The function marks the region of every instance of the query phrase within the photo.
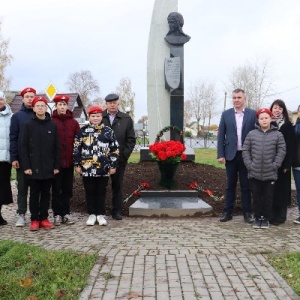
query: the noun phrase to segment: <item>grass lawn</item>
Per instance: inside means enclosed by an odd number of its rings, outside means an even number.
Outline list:
[[[87,278],[98,256],[68,251],[49,251],[39,247],[26,244],[9,241],[0,241],[0,299],[10,299],[19,300],[29,299],[33,300],[40,299],[65,299],[78,299],[81,292],[87,283]]]

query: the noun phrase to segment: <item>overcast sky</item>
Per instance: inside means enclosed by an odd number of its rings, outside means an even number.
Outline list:
[[[67,91],[65,84],[69,74],[88,69],[99,83],[102,98],[115,90],[122,77],[130,77],[135,94],[136,120],[142,115],[147,115],[147,58],[148,38],[154,0],[90,0],[86,1],[72,0],[29,0],[23,1],[12,0],[1,3],[0,17],[3,23],[2,28],[3,37],[10,39],[9,53],[15,57],[5,76],[12,77],[11,90],[20,90],[27,86],[35,87],[38,92],[44,91],[49,82],[53,82],[61,94]],[[295,110],[300,103],[300,0],[179,0],[179,12],[183,15],[185,22],[183,29],[192,38],[185,46],[185,81],[186,93],[190,84],[201,78],[216,83],[220,102],[220,112],[223,108],[224,94],[224,84],[233,68],[259,56],[268,56],[273,67],[275,90],[278,94],[267,100],[266,105],[279,97],[287,103],[288,109]],[[227,108],[231,104],[228,99]]]

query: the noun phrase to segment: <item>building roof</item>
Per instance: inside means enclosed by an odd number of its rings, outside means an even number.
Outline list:
[[[61,94],[56,94],[59,95],[67,95],[69,98],[68,106],[69,108],[73,113],[73,117],[75,118],[79,118],[82,116],[82,112],[87,120],[87,114],[79,94],[77,93],[63,93]],[[14,113],[20,110],[22,103],[22,99],[21,95],[16,95],[10,104],[11,109],[13,113]],[[48,103],[51,109],[54,107],[54,102],[52,101]],[[46,94],[38,94],[35,96],[41,96],[47,98]]]

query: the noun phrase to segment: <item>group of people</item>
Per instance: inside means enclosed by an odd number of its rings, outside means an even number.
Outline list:
[[[103,112],[100,106],[92,106],[88,111],[89,122],[81,128],[68,107],[69,99],[68,95],[58,95],[54,97],[55,109],[51,116],[48,112],[48,102],[46,98],[37,95],[34,88],[29,87],[22,90],[21,94],[23,103],[20,110],[13,114],[6,100],[5,94],[0,91],[0,178],[1,182],[0,195],[0,225],[6,225],[7,221],[2,217],[1,206],[13,202],[10,180],[12,167],[16,169],[18,195],[17,196],[17,210],[18,218],[16,224],[17,228],[26,226],[27,199],[29,189],[30,231],[36,231],[41,228],[51,229],[62,224],[74,224],[70,214],[70,200],[73,194],[74,167],[77,173],[82,175],[89,217],[86,223],[88,225],[107,225],[105,200],[106,190],[110,178],[112,189],[112,217],[117,220],[122,220],[122,183],[127,161],[135,145],[135,137],[132,118],[127,114],[119,111],[119,97],[115,94],[110,94],[105,98],[106,108]],[[53,224],[48,218],[51,194],[51,201],[54,219]]]
[[[224,214],[220,217],[220,222],[231,221],[236,200],[236,187],[239,179],[241,194],[241,201],[245,223],[253,223],[253,228],[269,228],[269,224],[278,225],[283,224],[287,218],[287,209],[291,202],[291,170],[293,170],[297,193],[297,201],[299,212],[299,216],[293,223],[300,224],[300,105],[298,109],[298,117],[294,126],[291,121],[284,100],[276,99],[269,108],[262,108],[257,111],[245,107],[246,97],[243,89],[235,89],[232,94],[233,108],[224,111],[221,117],[218,134],[218,145],[217,156],[219,163],[225,163],[227,181]]]

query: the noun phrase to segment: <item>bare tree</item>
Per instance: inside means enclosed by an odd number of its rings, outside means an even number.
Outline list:
[[[9,39],[4,39],[3,35],[2,34],[2,22],[0,19],[0,89],[4,91],[10,90],[9,89],[9,87],[11,83],[11,79],[6,77],[5,76],[5,72],[7,68],[11,63],[13,59],[13,57],[9,54],[8,53],[9,43],[10,43]]]
[[[239,88],[243,89],[245,91],[247,102],[248,107],[256,110],[263,106],[265,98],[269,96],[273,93],[273,79],[270,60],[264,57],[258,57],[251,61],[247,61],[242,65],[235,68],[232,72],[229,77],[229,82],[226,88],[228,92],[232,92],[234,89]]]
[[[79,94],[83,103],[84,106],[86,107],[93,103],[92,96],[96,97],[93,99],[97,99],[96,95],[100,92],[100,89],[97,80],[94,79],[90,71],[86,70],[84,71],[77,72],[69,74],[68,80],[66,84],[70,92],[75,92]]]
[[[120,81],[119,85],[116,89],[116,93],[119,95],[120,105],[121,110],[128,112],[130,116],[134,119],[134,102],[135,94],[132,90],[131,80],[128,78],[122,78]]]
[[[206,83],[208,82],[199,79],[196,83],[191,85],[188,93],[190,99],[191,105],[191,109],[196,120],[198,133],[199,133],[200,129],[200,123],[201,119],[204,127],[207,118],[209,123],[215,112],[216,108],[216,91],[215,84],[211,83]]]

